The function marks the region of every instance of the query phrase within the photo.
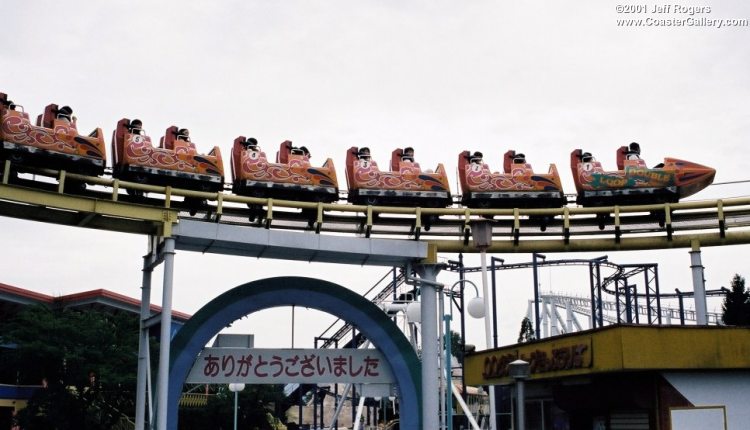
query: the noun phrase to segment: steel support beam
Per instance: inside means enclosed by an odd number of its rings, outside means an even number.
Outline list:
[[[599,319],[595,316],[597,312],[596,305],[598,302],[596,295],[597,291],[596,286],[594,283],[594,262],[589,260],[589,285],[591,288],[591,328],[596,328],[599,323]]]
[[[170,357],[172,301],[174,267],[175,245],[175,239],[168,237],[164,239],[162,253],[164,257],[163,292],[161,322],[159,364],[157,386],[157,430],[167,430],[169,374]]]
[[[597,303],[598,315],[597,313],[598,321],[598,326],[603,328],[603,313],[604,315],[603,306],[602,292],[601,271],[601,264],[598,260],[595,262],[596,272],[597,298]]]
[[[88,219],[86,226],[93,226],[100,227],[100,223],[91,223],[96,216],[100,216],[112,219],[112,226],[118,225],[115,220],[129,220],[132,225],[126,223],[110,230],[139,233],[143,231],[143,224],[150,225],[151,234],[170,236],[172,223],[177,222],[177,211],[164,208],[146,206],[123,202],[76,196],[29,188],[4,185],[0,185],[0,199],[8,200],[38,206],[42,208],[53,208],[76,212]],[[78,217],[75,225],[80,223],[82,218]]]
[[[590,252],[663,249],[690,248],[693,241],[697,239],[703,247],[745,244],[750,243],[750,231],[727,231],[724,238],[718,233],[711,233],[674,235],[670,241],[666,236],[640,237],[621,237],[619,244],[613,239],[572,239],[566,244],[563,239],[555,240],[521,240],[516,244],[511,240],[496,240],[487,248],[487,252],[500,254],[505,253],[562,252]],[[426,240],[430,244],[435,245],[439,253],[475,253],[480,251],[470,245],[466,245],[460,240]]]
[[[540,300],[539,293],[538,272],[537,253],[533,253],[532,256],[533,281],[534,283],[533,290],[534,294],[535,312],[534,326],[535,330],[535,338],[540,339],[542,338],[540,330]]]
[[[653,279],[655,288],[656,298],[656,305],[658,318],[657,320],[659,325],[663,324],[662,323],[661,297],[659,282],[658,269],[658,265],[653,265]]]
[[[150,253],[143,257],[141,308],[140,313],[139,345],[137,378],[135,430],[145,430],[146,405],[148,374],[150,372],[149,335],[149,331],[146,322],[150,316],[151,284],[151,278],[153,270],[153,261],[155,257],[150,245]],[[149,237],[149,244],[153,243],[155,239],[154,237]]]

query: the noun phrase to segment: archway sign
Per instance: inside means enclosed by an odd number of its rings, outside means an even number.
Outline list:
[[[277,277],[250,282],[237,287],[219,296],[200,309],[179,331],[171,343],[168,401],[168,429],[177,429],[179,401],[185,380],[199,353],[213,336],[235,320],[251,313],[274,307],[285,306],[303,306],[326,312],[354,325],[384,356],[396,380],[401,404],[401,428],[421,429],[421,364],[412,346],[396,324],[379,308],[363,297],[339,285],[318,279],[302,277]]]

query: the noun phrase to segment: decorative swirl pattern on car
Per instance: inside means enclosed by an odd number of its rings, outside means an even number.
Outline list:
[[[379,171],[374,163],[361,163],[354,166],[354,180],[360,187],[365,188],[391,189],[396,190],[419,190],[424,189],[424,181],[417,176],[405,177],[397,173]],[[366,165],[363,168],[362,164]]]
[[[100,158],[104,159],[105,155],[103,149],[93,143],[86,138],[79,136],[74,137],[74,141],[80,145],[82,145],[81,148],[85,153],[86,155],[91,156],[96,158]]]
[[[316,182],[320,185],[325,186],[335,186],[337,185],[333,179],[331,178],[330,173],[323,171],[323,169],[315,168],[312,167],[307,169],[307,172],[312,175],[315,180],[312,182]],[[329,168],[325,170],[330,170]]]
[[[151,167],[192,172],[197,170],[189,161],[177,156],[174,152],[169,150],[153,147],[148,140],[136,135],[132,135],[125,147],[125,155],[129,163]]]
[[[242,171],[243,178],[251,180],[290,183],[305,185],[313,184],[305,175],[296,172],[287,165],[268,162],[264,154],[254,157],[249,155],[243,156]]]
[[[585,189],[592,190],[630,188],[638,188],[653,187],[658,188],[675,185],[675,173],[661,169],[652,169],[636,167],[627,167],[621,171],[605,171],[600,167],[599,163],[582,163],[578,168],[578,175],[581,186]]]
[[[214,160],[217,160],[216,157],[210,157],[214,159],[212,161],[208,156],[200,155],[193,156],[193,160],[197,163],[196,168],[199,172],[203,172],[216,175],[223,175],[223,170]]]
[[[497,173],[492,173],[485,163],[480,169],[478,165],[468,165],[465,167],[466,171],[466,182],[471,191],[491,191],[500,189],[505,190],[517,190],[522,191],[533,190],[560,191],[559,188],[553,180],[538,174],[533,174],[529,169],[512,169],[511,174]]]
[[[73,142],[73,138],[65,133],[69,130],[63,127],[57,127],[58,132],[54,133],[49,129],[31,126],[30,122],[19,116],[7,116],[2,124],[3,139],[13,143],[32,146],[48,150],[66,153],[78,153],[77,148]],[[62,135],[66,139],[60,139]]]

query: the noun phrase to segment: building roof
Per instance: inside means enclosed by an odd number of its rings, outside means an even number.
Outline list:
[[[607,327],[559,336],[470,354],[465,359],[466,383],[473,385],[490,385],[511,383],[512,379],[508,375],[508,364],[518,359],[530,362],[530,380],[630,371],[707,370],[746,369],[750,367],[750,327],[709,326],[668,326],[612,325]]]
[[[84,308],[110,311],[117,310],[140,314],[141,301],[136,299],[104,289],[100,289],[65,295],[55,297],[9,285],[0,283],[0,314],[11,315],[24,306],[35,304],[43,304],[51,307],[68,308]],[[174,322],[185,323],[192,315],[172,310],[172,317]],[[153,315],[161,312],[161,307],[153,304],[149,307]]]

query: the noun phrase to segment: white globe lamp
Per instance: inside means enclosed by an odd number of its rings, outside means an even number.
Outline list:
[[[416,301],[408,304],[406,308],[406,314],[409,321],[413,323],[417,323],[421,322],[421,303]]]
[[[468,301],[467,307],[469,315],[476,319],[480,319],[485,317],[485,312],[484,299],[481,297],[475,297]]]

